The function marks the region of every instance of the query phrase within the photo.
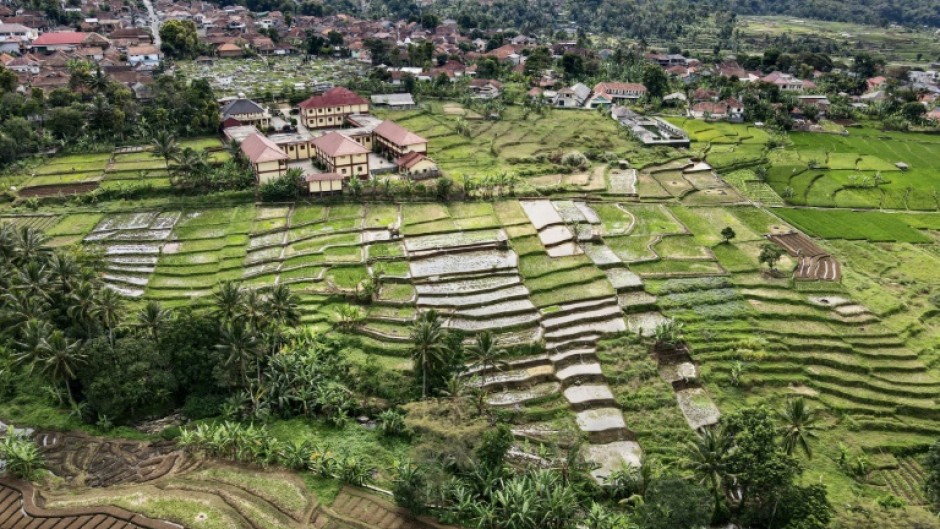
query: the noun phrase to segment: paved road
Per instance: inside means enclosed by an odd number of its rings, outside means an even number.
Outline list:
[[[151,0],[143,0],[148,13],[148,16],[152,33],[153,34],[154,44],[158,49],[161,47],[161,41],[159,33],[160,22],[154,8]]]

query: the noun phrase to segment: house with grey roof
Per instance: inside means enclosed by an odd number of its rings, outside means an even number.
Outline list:
[[[266,109],[250,99],[241,97],[230,101],[223,106],[221,112],[221,120],[235,119],[243,125],[252,125],[262,129],[269,127],[270,123],[270,116]]]

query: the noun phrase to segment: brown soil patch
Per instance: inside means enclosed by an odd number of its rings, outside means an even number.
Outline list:
[[[62,195],[73,195],[86,193],[98,188],[100,182],[84,182],[86,183],[44,185],[29,187],[19,190],[18,195],[25,198],[38,197],[46,197]]]
[[[841,267],[839,262],[804,234],[797,232],[767,235],[768,239],[780,246],[791,256],[798,258],[799,262],[794,272],[794,277],[799,280],[816,280],[837,281],[841,280]]]
[[[35,439],[43,453],[47,468],[71,485],[78,486],[101,487],[126,484],[143,483],[193,468],[196,463],[171,442],[145,442],[99,438],[72,432],[40,432],[35,435]]]

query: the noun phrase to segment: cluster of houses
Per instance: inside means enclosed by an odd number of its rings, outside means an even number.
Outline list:
[[[581,83],[555,90],[550,90],[539,87],[533,87],[526,95],[532,100],[541,100],[547,104],[560,108],[585,109],[594,109],[600,107],[609,107],[613,105],[635,104],[647,95],[647,90],[644,85],[637,83],[611,82],[600,82],[592,89]]]
[[[335,87],[321,94],[314,95],[300,103],[295,111],[297,115],[294,127],[255,102],[242,97],[226,102],[221,111],[223,133],[228,140],[238,142],[243,155],[250,164],[260,185],[283,176],[291,168],[300,168],[311,194],[339,193],[351,179],[367,180],[374,175],[397,172],[402,178],[421,179],[438,176],[440,172],[436,163],[428,156],[428,140],[391,121],[379,119],[370,113],[370,101],[343,87]],[[267,134],[261,131],[277,129],[281,129]]]
[[[19,90],[39,89],[45,91],[68,87],[70,82],[69,63],[75,61],[91,62],[117,82],[125,84],[142,100],[149,96],[154,71],[158,68],[163,56],[159,49],[154,45],[152,36],[148,30],[139,28],[117,29],[111,32],[109,38],[97,32],[67,31],[51,31],[42,33],[18,23],[0,23],[0,64],[17,74]]]

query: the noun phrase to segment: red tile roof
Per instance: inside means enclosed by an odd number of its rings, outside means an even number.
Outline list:
[[[410,152],[398,158],[395,162],[398,167],[402,168],[409,169],[414,166],[418,163],[423,160],[428,159],[424,154],[416,152]]]
[[[384,121],[374,129],[374,133],[379,136],[396,145],[402,146],[413,145],[423,143],[427,143],[426,139],[398,125],[391,121]]]
[[[311,143],[330,157],[362,154],[366,154],[370,151],[357,142],[338,132],[332,132],[318,137],[313,140]]]
[[[67,31],[61,32],[52,32],[44,33],[32,42],[34,46],[63,45],[77,45],[83,43],[90,33]]]
[[[241,150],[251,162],[256,164],[266,162],[282,160],[288,160],[287,154],[271,140],[259,133],[254,133],[246,138],[240,145]]]
[[[335,106],[354,105],[368,104],[368,101],[345,87],[335,87],[320,95],[311,97],[299,104],[300,108],[306,109],[309,108],[318,108]]]

